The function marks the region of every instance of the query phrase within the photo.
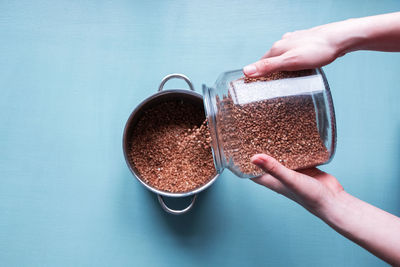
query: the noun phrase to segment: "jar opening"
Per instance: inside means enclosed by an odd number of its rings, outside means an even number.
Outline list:
[[[216,115],[217,113],[217,106],[215,100],[216,99],[215,94],[215,90],[212,88],[210,88],[203,84],[202,88],[203,92],[204,100],[204,107],[208,126],[210,131],[211,139],[211,145],[214,162],[215,167],[217,171],[217,173],[221,173],[224,167],[221,153],[220,144],[218,136]]]

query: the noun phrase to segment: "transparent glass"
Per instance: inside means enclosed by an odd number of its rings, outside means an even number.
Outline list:
[[[204,104],[211,136],[211,140],[215,166],[219,174],[226,167],[241,178],[250,178],[258,176],[263,172],[258,168],[250,163],[250,158],[256,153],[264,153],[274,157],[287,167],[293,169],[300,169],[324,164],[330,161],[333,157],[336,145],[336,127],[333,103],[328,83],[322,69],[316,69],[296,72],[281,72],[259,80],[245,79],[241,70],[230,71],[222,74],[217,80],[214,87],[203,86]]]

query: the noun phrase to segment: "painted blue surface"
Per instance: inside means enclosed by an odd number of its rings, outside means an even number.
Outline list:
[[[203,82],[211,86],[221,72],[238,68],[257,59],[285,32],[339,20],[400,10],[399,1],[87,1],[12,1],[2,0],[0,5],[0,261],[2,266],[219,266],[311,265],[320,266],[378,266],[384,263],[339,235],[299,206],[247,180],[241,180],[226,171],[209,190],[200,195],[193,211],[181,217],[164,214],[153,195],[148,192],[133,178],[124,162],[121,145],[124,124],[131,111],[143,99],[155,92],[162,77],[175,71],[190,76],[198,92]],[[322,168],[336,175],[348,192],[389,212],[400,215],[400,89],[399,84],[400,54],[357,52],[340,59],[325,69],[332,90],[337,113],[338,133],[337,154],[332,163]],[[167,87],[184,86],[181,82],[170,82]]]

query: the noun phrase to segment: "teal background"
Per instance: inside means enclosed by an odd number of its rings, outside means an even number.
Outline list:
[[[1,1],[0,5],[0,261],[2,266],[264,266],[268,265],[329,266],[380,266],[384,263],[338,234],[298,205],[248,180],[240,180],[226,170],[209,190],[200,194],[192,212],[180,217],[169,215],[161,210],[154,194],[150,193],[134,179],[124,162],[121,143],[123,127],[131,111],[145,98],[155,92],[163,76],[176,71],[190,76],[198,92],[203,82],[211,86],[221,72],[239,68],[259,58],[283,33],[343,19],[396,11],[400,8],[400,1],[112,1]],[[336,176],[348,192],[389,212],[400,215],[400,94],[399,85],[400,53],[356,52],[339,59],[325,68],[332,90],[337,113],[338,145],[334,161],[321,168]],[[167,83],[169,88],[186,86],[182,81]]]

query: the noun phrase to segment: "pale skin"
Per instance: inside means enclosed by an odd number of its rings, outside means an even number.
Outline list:
[[[252,180],[298,203],[332,227],[336,231],[390,264],[400,266],[400,218],[371,205],[353,196],[346,192],[335,177],[316,168],[295,171],[288,169],[268,155],[259,154],[252,157],[251,161],[266,172],[263,175]],[[370,50],[394,52],[400,52],[400,12],[348,20],[324,25],[309,29],[287,33],[258,61],[242,69],[247,77],[258,77],[276,71],[289,71],[321,67],[330,63],[349,52],[360,50]]]

